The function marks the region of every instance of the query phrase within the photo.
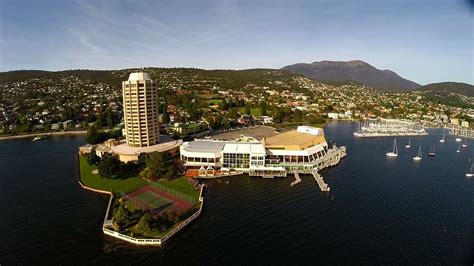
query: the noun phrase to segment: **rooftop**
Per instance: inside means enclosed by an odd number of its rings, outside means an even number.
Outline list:
[[[182,139],[175,140],[165,135],[160,135],[160,143],[152,146],[142,147],[132,147],[127,144],[125,140],[122,140],[119,145],[111,147],[112,151],[117,154],[122,155],[138,155],[142,153],[161,152],[167,151],[173,148],[178,147],[182,144]]]
[[[224,145],[223,151],[224,153],[245,154],[264,154],[266,153],[265,148],[261,143],[228,143]]]
[[[211,153],[217,153],[221,151],[226,143],[226,142],[219,141],[205,140],[195,140],[197,141],[187,142],[183,144],[183,150],[190,152]]]
[[[266,148],[273,149],[296,150],[304,150],[311,147],[321,144],[326,144],[326,141],[324,135],[320,133],[322,130],[317,135],[311,134],[316,132],[314,130],[310,133],[301,132],[295,130],[283,133],[273,136],[266,138],[263,140]]]
[[[144,72],[134,72],[129,75],[129,77],[128,81],[141,80],[151,80],[150,75],[148,73]]]
[[[240,138],[242,136],[256,138],[254,139],[260,140],[265,137],[273,136],[277,134],[276,129],[272,127],[264,126],[258,126],[252,128],[235,130],[233,131],[227,132],[212,136],[212,138],[222,140],[234,140]]]

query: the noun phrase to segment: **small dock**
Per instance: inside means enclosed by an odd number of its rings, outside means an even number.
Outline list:
[[[313,176],[317,184],[322,192],[328,192],[330,191],[330,187],[324,182],[323,178],[317,171],[317,169],[314,169],[313,172]]]
[[[293,186],[301,182],[301,179],[298,172],[296,171],[294,172],[295,180],[289,185]]]
[[[333,148],[328,150],[327,154],[325,156],[318,159],[314,162],[314,168],[307,168],[301,169],[295,168],[289,171],[295,175],[295,180],[289,185],[293,186],[301,182],[301,178],[300,178],[299,174],[312,174],[317,184],[321,191],[326,192],[330,192],[330,187],[324,181],[323,177],[318,173],[323,169],[328,168],[337,165],[340,161],[343,158],[347,155],[347,151],[345,146],[338,147],[333,145]]]

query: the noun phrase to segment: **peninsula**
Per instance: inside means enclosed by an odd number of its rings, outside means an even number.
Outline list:
[[[124,118],[124,126],[122,130],[125,139],[111,139],[95,144],[88,144],[79,148],[80,185],[86,189],[111,195],[102,228],[104,234],[138,245],[162,245],[201,214],[204,201],[203,195],[204,185],[200,183],[200,179],[246,174],[265,178],[284,177],[292,173],[297,180],[301,180],[298,174],[311,174],[320,190],[327,193],[330,189],[318,172],[324,168],[336,165],[346,154],[346,147],[327,144],[323,129],[307,126],[300,126],[295,130],[277,132],[275,128],[256,126],[240,128],[232,139],[221,139],[233,136],[226,133],[208,138],[187,141],[174,137],[160,134],[160,116],[156,108],[159,104],[158,89],[155,82],[147,72],[130,73],[129,80],[122,82]],[[88,133],[88,139],[96,139],[93,134],[101,134],[92,127]]]

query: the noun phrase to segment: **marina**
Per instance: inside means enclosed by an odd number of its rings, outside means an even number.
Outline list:
[[[459,137],[474,139],[474,129],[458,126],[454,126],[454,125],[448,129],[450,129],[450,134],[457,137],[456,140],[458,139],[462,139]]]
[[[390,119],[378,118],[380,119],[369,119],[361,121],[359,124],[357,131],[352,134],[356,137],[382,137],[405,136],[423,136],[428,135],[428,133],[423,126],[417,124],[411,121],[406,120]]]

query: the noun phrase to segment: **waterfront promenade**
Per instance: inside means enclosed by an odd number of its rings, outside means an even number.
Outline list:
[[[40,136],[49,135],[54,136],[58,136],[77,135],[84,135],[88,132],[86,130],[82,130],[80,131],[70,131],[50,132],[34,133],[28,134],[14,135],[10,135],[0,136],[0,141],[5,140],[21,139],[28,138],[32,138]]]

